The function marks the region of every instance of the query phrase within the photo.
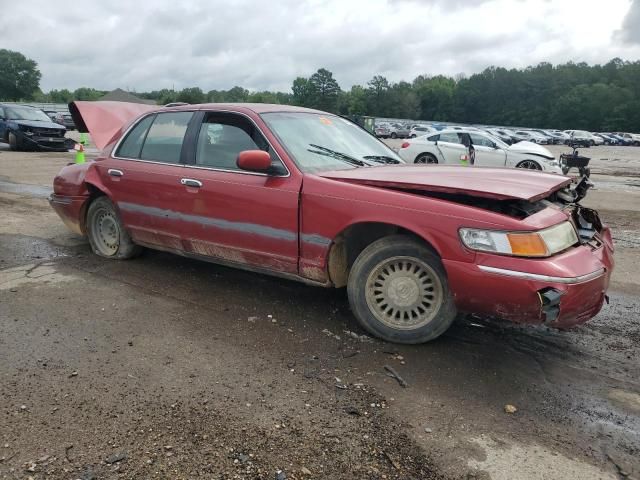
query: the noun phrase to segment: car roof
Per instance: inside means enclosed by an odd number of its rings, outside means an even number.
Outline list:
[[[172,107],[159,107],[157,111],[170,111],[193,110],[194,108],[198,110],[228,110],[238,112],[252,112],[257,114],[266,113],[282,112],[301,113],[313,113],[330,114],[330,113],[308,108],[289,105],[275,104],[251,103],[205,103],[203,104],[190,104]]]
[[[449,133],[457,133],[455,134],[463,133],[480,134],[484,134],[486,135],[487,133],[477,129],[468,129],[458,128],[460,129],[448,128],[450,129],[444,129],[439,131],[435,131],[432,133],[436,134]]]

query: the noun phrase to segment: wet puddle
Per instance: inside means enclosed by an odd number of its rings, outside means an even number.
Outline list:
[[[23,184],[0,180],[0,192],[22,195],[26,195],[39,198],[48,198],[53,191],[51,187],[40,186],[38,185]]]

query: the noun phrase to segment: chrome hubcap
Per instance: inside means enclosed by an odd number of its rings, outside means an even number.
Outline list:
[[[413,257],[393,257],[382,262],[373,269],[367,280],[366,301],[372,313],[383,323],[391,328],[404,330],[419,328],[431,321],[437,313],[443,297],[443,287],[437,275],[429,265]]]

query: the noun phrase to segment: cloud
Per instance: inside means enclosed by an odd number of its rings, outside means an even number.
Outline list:
[[[630,44],[640,45],[640,0],[633,0],[625,17],[621,29],[615,32],[614,38],[618,39],[625,43]]]
[[[344,90],[355,84],[364,84],[378,73],[392,81],[411,80],[418,75],[473,73],[492,65],[522,67],[542,61],[558,62],[573,61],[604,62],[616,56],[634,59],[640,55],[640,48],[613,40],[613,32],[621,26],[630,0],[609,0],[607,9],[579,0],[550,1],[546,0],[303,0],[264,2],[260,0],[231,0],[187,1],[159,0],[82,2],[35,0],[15,3],[0,15],[0,35],[4,48],[20,51],[37,62],[42,73],[42,90],[88,86],[106,90],[118,87],[140,91],[198,86],[204,90],[227,89],[237,85],[254,90],[289,90],[295,76],[309,76],[321,66],[331,70]],[[632,22],[630,9],[623,27]]]

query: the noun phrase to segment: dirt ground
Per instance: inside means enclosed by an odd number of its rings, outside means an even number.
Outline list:
[[[351,316],[344,290],[325,290],[151,251],[134,261],[107,261],[92,254],[85,240],[68,232],[46,201],[54,174],[72,158],[72,154],[15,153],[0,145],[0,479],[119,479],[123,478],[306,479],[460,479],[526,480],[640,479],[640,163],[640,148],[594,147],[583,152],[591,157],[596,187],[583,202],[598,209],[613,229],[617,248],[610,303],[594,320],[570,332],[512,325],[483,318],[461,316],[443,338],[420,346],[394,346],[365,336]],[[385,373],[384,365],[392,365],[409,384],[405,389]],[[516,413],[505,413],[505,404],[517,407]]]

